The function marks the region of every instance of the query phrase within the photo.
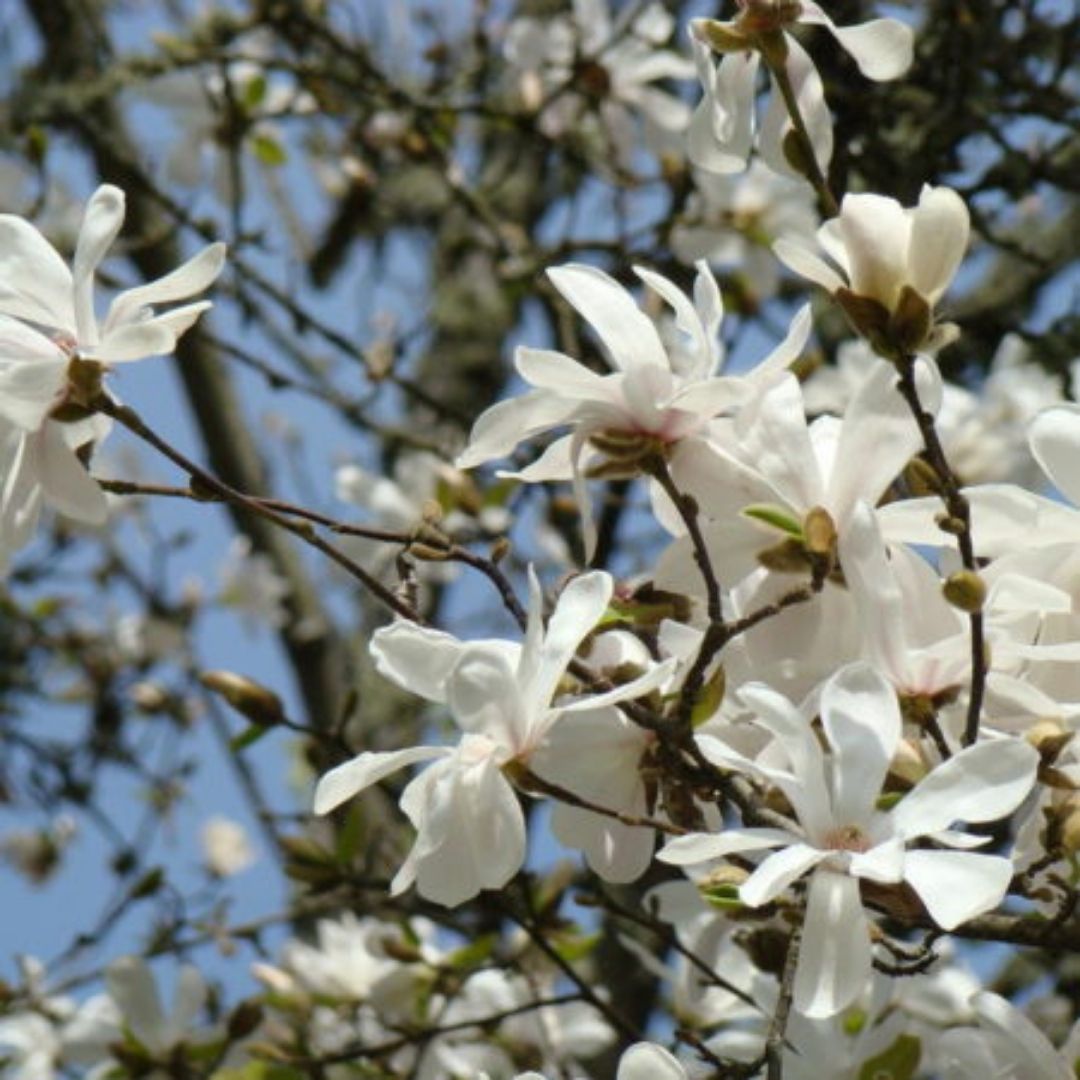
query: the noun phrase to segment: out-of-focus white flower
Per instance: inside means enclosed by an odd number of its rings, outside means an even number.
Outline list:
[[[696,169],[693,175],[694,189],[671,235],[672,251],[681,260],[690,264],[702,259],[712,266],[732,274],[746,290],[748,303],[753,305],[774,297],[779,286],[781,269],[770,247],[783,235],[812,235],[818,224],[811,191],[806,184],[780,175],[755,159],[745,174],[738,176],[719,175]]]
[[[174,1005],[167,1015],[164,1011],[153,974],[143,959],[133,956],[126,956],[113,961],[106,970],[105,982],[108,993],[119,1012],[124,1026],[144,1049],[158,1057],[164,1057],[181,1044],[190,1042],[196,1029],[195,1022],[207,1001],[207,987],[200,973],[193,966],[182,966],[179,972]]]
[[[540,109],[538,123],[546,133],[554,137],[588,128],[597,116],[621,163],[629,166],[636,145],[635,117],[643,121],[646,144],[656,153],[681,155],[681,139],[690,118],[690,108],[673,94],[655,85],[659,80],[692,78],[693,66],[681,55],[662,47],[671,35],[675,22],[659,3],[652,3],[637,11],[628,26],[624,18],[611,16],[606,0],[574,0],[574,17],[523,17],[513,21],[507,33],[505,53],[518,94],[529,109]]]
[[[705,95],[694,115],[689,134],[689,156],[700,167],[724,174],[743,170],[754,141],[756,83],[762,52],[768,53],[775,64],[783,64],[811,140],[819,167],[824,173],[831,158],[833,141],[831,120],[825,100],[821,78],[809,56],[788,30],[796,24],[825,26],[852,57],[864,75],[879,82],[900,77],[911,64],[914,35],[910,27],[893,19],[878,19],[853,27],[837,27],[818,4],[805,0],[738,0],[740,11],[736,19],[726,22],[702,18],[691,21],[691,39]],[[780,92],[773,90],[757,141],[762,158],[774,171],[797,176],[784,151],[784,139],[793,128]],[[713,66],[712,51],[723,53],[719,66]]]
[[[978,1027],[974,1028],[954,1028],[939,1038],[938,1047],[945,1080],[1029,1080],[1075,1080],[1080,1062],[1080,1023],[1074,1026],[1061,1050],[1057,1050],[1040,1030],[1020,1011],[999,995],[984,991],[975,995],[972,1000]]]
[[[237,822],[219,815],[211,818],[204,824],[201,835],[203,855],[206,866],[213,875],[221,878],[233,876],[250,867],[256,859],[256,854],[246,830]]]
[[[958,329],[952,324],[933,324],[933,309],[951,282],[966,252],[970,227],[968,211],[961,197],[952,188],[924,186],[917,206],[905,209],[894,199],[870,193],[845,195],[838,215],[819,227],[816,238],[824,257],[803,237],[783,237],[773,246],[776,254],[790,269],[827,289],[841,306],[856,329],[883,355],[932,353],[955,339]]]
[[[245,537],[236,537],[231,543],[227,557],[220,571],[219,602],[237,611],[244,620],[249,631],[260,623],[275,628],[283,626],[289,620],[285,601],[291,590],[286,579],[277,572],[269,556],[262,553],[253,553],[250,540]]]

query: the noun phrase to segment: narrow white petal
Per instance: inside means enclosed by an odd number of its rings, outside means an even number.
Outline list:
[[[821,25],[827,28],[845,50],[856,62],[861,72],[867,77],[876,81],[888,81],[902,76],[910,67],[913,57],[914,33],[911,27],[895,19],[887,18],[871,20],[865,23],[848,27],[837,27],[817,3],[803,0],[800,22]]]
[[[886,884],[895,883],[902,880],[905,861],[905,845],[901,838],[894,837],[864,852],[853,852],[848,870],[852,876]]]
[[[177,982],[175,1002],[168,1018],[169,1042],[175,1046],[188,1037],[195,1028],[198,1017],[207,1002],[208,988],[198,969],[186,964],[181,967]]]
[[[429,747],[414,747],[396,751],[378,752],[364,752],[351,760],[332,769],[321,777],[316,788],[313,805],[314,812],[318,815],[326,814],[361,791],[396,771],[414,763],[448,755],[451,751],[445,748]]]
[[[693,163],[706,171],[722,174],[740,172],[745,169],[753,141],[756,79],[760,61],[757,53],[734,54],[723,57],[719,64],[715,64],[710,48],[694,34],[691,23],[691,41],[697,70],[704,89],[704,96],[693,113],[688,134],[688,155]]]
[[[1030,425],[1028,432],[1028,440],[1033,455],[1052,483],[1075,507],[1080,505],[1080,409],[1077,405],[1065,404],[1048,408],[1037,415]]]
[[[79,342],[88,346],[96,345],[98,331],[93,306],[93,281],[96,271],[119,232],[125,217],[125,195],[119,188],[105,184],[97,189],[86,206],[74,257],[72,270],[75,314]]]
[[[803,843],[795,843],[766,857],[739,889],[740,901],[751,907],[758,907],[774,899],[781,894],[795,881],[829,856],[829,852],[815,848]]]
[[[223,243],[215,243],[208,246],[170,273],[152,282],[122,292],[114,300],[110,307],[105,326],[106,331],[138,317],[142,310],[156,305],[189,298],[205,290],[216,280],[224,266],[226,247]]]
[[[108,506],[104,493],[90,475],[66,440],[62,425],[48,420],[36,438],[40,439],[40,477],[45,499],[56,510],[68,516],[98,526],[107,520]]]
[[[795,837],[781,830],[758,828],[726,830],[718,834],[695,833],[671,839],[657,855],[658,860],[673,865],[687,866],[700,864],[732,854],[772,848],[792,844]]]
[[[812,1018],[829,1018],[849,1006],[863,990],[870,975],[872,959],[868,923],[860,901],[858,883],[854,878],[820,869],[810,880],[800,952],[794,986],[793,1006],[801,1013]]]
[[[120,1011],[125,1025],[142,1045],[156,1053],[168,1050],[165,1019],[157,987],[150,969],[142,959],[132,956],[124,956],[108,965],[105,976],[106,989]]]
[[[522,692],[546,706],[551,702],[556,688],[582,641],[594,628],[604,613],[611,598],[614,585],[610,575],[601,570],[574,577],[562,591],[547,626],[535,675]]]
[[[582,263],[548,269],[548,276],[554,286],[591,326],[607,350],[615,366],[624,370],[643,365],[667,368],[667,357],[655,325],[642,311],[626,289],[603,271]]]
[[[1035,781],[1039,757],[1035,749],[1023,740],[1009,738],[984,741],[965,749],[934,768],[891,812],[893,826],[897,834],[909,839],[942,831],[955,821],[974,823],[998,820],[1010,814],[1027,795]]]
[[[565,398],[584,400],[616,401],[618,396],[613,383],[565,354],[553,350],[539,349],[522,346],[515,351],[515,367],[524,380],[535,387],[551,391]]]
[[[505,399],[490,407],[478,417],[472,429],[467,446],[454,463],[461,469],[469,469],[495,459],[506,457],[520,442],[541,431],[565,423],[574,408],[574,403],[546,390],[536,390],[525,394]]]
[[[123,325],[108,333],[96,345],[89,345],[80,350],[86,357],[105,362],[127,362],[151,356],[170,354],[175,349],[176,337],[169,327],[153,321]]]
[[[874,298],[891,311],[908,276],[908,260],[911,243],[912,224],[911,215],[894,199],[871,193],[846,195],[842,201],[839,224],[848,257],[852,290],[861,296]]]
[[[930,851],[916,850],[907,852],[904,868],[904,879],[917,893],[933,919],[942,929],[951,930],[972,918],[996,908],[1004,897],[1014,873],[1013,863],[1007,858],[964,851]]]
[[[869,822],[891,761],[901,736],[901,720],[895,692],[876,669],[862,662],[856,662],[843,668],[825,684],[820,705],[823,724],[832,748],[832,782],[833,816],[836,824],[857,826]]]
[[[501,650],[491,650],[482,645],[472,646],[466,645],[447,682],[447,700],[456,721],[463,731],[485,735],[506,750],[516,754],[529,748],[529,710],[534,703],[523,694],[512,665]],[[537,714],[542,715],[547,709],[537,701]]]
[[[846,281],[836,269],[823,259],[816,249],[804,238],[796,236],[782,236],[773,245],[772,251],[782,263],[795,273],[819,285],[831,293],[846,285]]]

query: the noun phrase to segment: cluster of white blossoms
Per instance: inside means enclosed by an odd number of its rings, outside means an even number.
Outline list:
[[[113,365],[173,352],[180,336],[211,306],[209,301],[188,302],[157,313],[154,308],[186,300],[206,290],[222,271],[225,245],[214,243],[163,278],[119,292],[100,321],[95,309],[94,276],[120,231],[125,213],[125,193],[111,185],[102,185],[87,203],[71,268],[33,225],[16,215],[0,214],[0,566],[32,536],[43,505],[83,522],[100,525],[107,518],[106,496],[86,471],[85,460],[109,431],[110,421],[92,408],[92,397],[99,392],[102,378]]]
[[[1030,398],[1009,417],[1008,468],[978,462],[978,395],[945,385],[934,357],[961,333],[940,308],[968,250],[969,210],[953,189],[927,185],[911,208],[879,193],[845,194],[818,229],[805,199],[774,219],[776,259],[832,298],[859,339],[842,370],[806,376],[800,363],[814,327],[807,302],[768,354],[736,374],[726,367],[723,294],[706,261],[697,262],[690,293],[648,267],[611,272],[579,263],[548,268],[546,281],[589,327],[607,370],[553,349],[518,347],[514,367],[527,388],[483,412],[453,467],[425,458],[423,493],[350,467],[338,473],[338,492],[393,525],[412,528],[437,478],[503,461],[534,439],[545,443],[532,462],[501,475],[524,484],[570,482],[588,561],[598,546],[590,484],[633,479],[648,490],[655,561],[632,582],[595,568],[566,575],[550,597],[530,569],[519,639],[465,639],[399,617],[373,634],[369,652],[382,676],[434,706],[451,739],[357,755],[321,775],[313,807],[322,816],[399,771],[415,769],[399,796],[416,838],[389,887],[450,908],[507,886],[527,862],[531,799],[552,801],[551,831],[607,883],[667,877],[649,896],[647,917],[667,923],[694,967],[646,958],[699,1038],[697,1052],[765,1068],[766,1045],[790,1077],[1069,1077],[1080,1053],[1076,1031],[1059,1051],[1010,1005],[929,948],[942,936],[1003,937],[987,915],[1023,909],[1034,927],[1061,918],[1080,872],[1080,753],[1072,740],[1080,713],[1080,407],[1062,402],[1034,367],[1007,379]],[[615,131],[627,106],[686,138],[693,163],[721,173],[743,168],[754,149],[782,194],[829,165],[833,133],[819,75],[791,29],[823,25],[870,79],[897,79],[912,61],[912,29],[890,18],[840,29],[810,0],[741,0],[735,21],[696,20],[690,29],[705,95],[693,119],[654,80],[684,75],[685,60],[663,47],[672,29],[659,5],[639,6],[628,33],[583,0],[575,22],[519,20],[507,41],[523,92],[553,132],[588,105],[589,78]],[[105,185],[90,198],[71,269],[29,223],[0,215],[0,561],[27,541],[43,504],[84,522],[102,522],[107,505],[86,464],[108,423],[94,408],[111,365],[169,351],[209,304],[189,301],[220,274],[225,250],[215,243],[163,279],[119,293],[102,321],[94,311],[93,276],[123,223],[123,193]],[[478,962],[420,920],[395,925],[345,917],[256,970],[287,1022],[304,1020],[306,1047],[325,1056],[382,1044],[387,1068],[422,1077],[564,1077],[619,1037],[595,999],[536,1005],[568,967],[523,971]],[[176,1010],[166,1016],[141,960],[115,962],[91,1023],[69,1003],[46,1002],[0,1023],[0,1042],[16,1055],[73,1065],[86,1044],[102,1050],[120,1031],[148,1069],[183,1045],[206,994],[198,975],[182,972]],[[640,1041],[621,1055],[617,1080],[679,1080],[696,1074],[701,1062]],[[755,121],[755,77],[764,61],[776,86],[761,126]],[[437,1016],[438,1029],[418,1042],[397,1035]],[[794,1012],[779,1041],[771,1020]],[[269,617],[285,619],[278,589]],[[1056,488],[1067,501],[1021,486]]]

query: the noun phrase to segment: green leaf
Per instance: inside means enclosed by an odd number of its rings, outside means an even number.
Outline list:
[[[803,535],[802,523],[787,508],[772,504],[754,504],[744,508],[741,512],[743,516],[762,523],[770,527],[786,533],[795,538],[802,539]]]
[[[858,1075],[858,1080],[912,1080],[921,1059],[921,1041],[916,1037],[902,1033],[886,1050],[863,1063]]]
[[[244,86],[241,100],[245,109],[250,112],[254,111],[265,99],[267,87],[267,81],[264,75],[260,74],[248,80]]]
[[[489,960],[499,937],[494,934],[485,934],[451,953],[447,958],[448,965],[459,970],[473,969]]]
[[[251,139],[251,148],[256,158],[264,165],[272,167],[279,167],[287,162],[287,154],[285,149],[276,139],[264,133],[255,133]]]
[[[261,739],[271,728],[260,725],[251,725],[230,740],[229,745],[230,752],[236,754],[246,749]]]
[[[554,944],[556,952],[564,962],[572,964],[584,959],[593,952],[601,940],[601,936],[597,933],[585,935],[578,933],[567,933],[558,936]]]

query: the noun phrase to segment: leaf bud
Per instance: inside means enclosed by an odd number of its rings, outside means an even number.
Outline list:
[[[837,532],[835,524],[828,510],[820,506],[815,506],[807,514],[803,522],[802,530],[807,551],[812,555],[824,558],[831,558],[835,550],[837,539]]]
[[[943,594],[948,603],[962,611],[969,613],[976,613],[982,610],[986,597],[986,586],[982,577],[974,571],[962,570],[950,575],[943,584]]]
[[[264,727],[274,726],[284,721],[285,717],[283,704],[276,693],[247,677],[230,671],[219,670],[200,673],[199,680],[204,687],[220,695],[237,711],[257,725]]]

